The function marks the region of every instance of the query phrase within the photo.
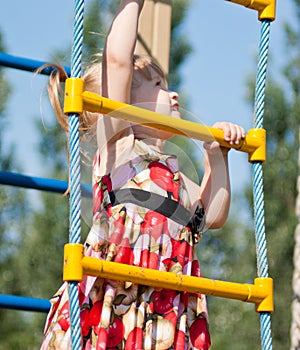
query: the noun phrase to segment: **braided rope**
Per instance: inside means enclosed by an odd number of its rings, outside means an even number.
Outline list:
[[[80,155],[79,120],[78,115],[73,113],[69,115],[68,121],[69,129],[69,141],[70,163],[69,177],[70,189],[70,224],[69,243],[80,243],[81,230],[80,219],[81,214],[80,209],[81,202],[80,179]],[[82,54],[83,32],[84,6],[84,0],[75,0],[74,20],[73,29],[73,39],[71,65],[71,77],[79,78],[81,75],[81,62]],[[81,349],[80,309],[78,294],[78,282],[69,282],[68,285],[70,309],[70,316],[71,338],[72,350],[77,350]]]
[[[268,277],[268,270],[267,253],[265,232],[264,211],[263,175],[262,162],[253,162],[253,186],[254,208],[255,234],[256,242],[257,264],[257,270],[258,276],[263,278]],[[254,124],[256,128],[263,128],[264,105],[266,81],[266,77],[270,31],[270,21],[263,19],[261,29],[258,69],[256,80],[255,99]],[[261,342],[263,350],[272,350],[271,322],[271,316],[269,312],[260,312],[261,334]]]

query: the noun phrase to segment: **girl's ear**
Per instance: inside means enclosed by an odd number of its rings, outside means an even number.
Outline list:
[[[142,84],[143,79],[144,79],[142,74],[141,73],[138,68],[135,67],[133,70],[132,84],[131,88],[133,89],[135,88],[139,88]]]

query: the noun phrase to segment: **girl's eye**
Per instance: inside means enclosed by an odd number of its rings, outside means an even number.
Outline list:
[[[156,82],[156,86],[160,86],[161,85],[161,81],[160,80]]]

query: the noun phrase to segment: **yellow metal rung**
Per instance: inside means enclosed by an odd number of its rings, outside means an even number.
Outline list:
[[[265,131],[262,129],[254,129],[237,145],[229,145],[224,139],[224,134],[222,130],[215,128],[205,126],[197,123],[175,118],[137,107],[108,99],[91,92],[84,91],[82,95],[84,109],[91,112],[96,112],[104,114],[108,114],[112,117],[121,119],[138,124],[142,124],[148,127],[168,131],[174,134],[204,141],[218,141],[222,147],[233,148],[240,151],[248,153],[250,162],[259,161],[264,162],[266,159],[266,144]]]
[[[244,6],[258,11],[258,16],[259,20],[268,20],[273,21],[275,20],[276,6],[276,0],[226,0],[234,3],[239,4]]]
[[[249,135],[237,145],[229,145],[224,139],[224,134],[222,130],[215,128],[205,126],[197,123],[175,118],[137,107],[105,98],[97,94],[87,91],[83,91],[84,83],[83,79],[79,78],[70,78],[66,80],[65,92],[64,111],[66,114],[74,113],[81,114],[83,110],[105,114],[107,114],[111,117],[122,119],[137,124],[141,124],[151,128],[168,131],[174,134],[196,139],[203,141],[218,141],[222,147],[233,148],[240,151],[248,153],[250,162],[259,161],[264,162],[266,159],[266,144],[265,131],[262,129],[253,129],[249,131]]]
[[[109,278],[114,280],[127,281],[159,288],[164,288],[190,292],[191,293],[199,293],[254,303],[258,312],[273,312],[273,283],[271,278],[256,278],[254,284],[241,284],[183,275],[178,276],[174,273],[161,271],[101,260],[97,258],[83,256],[83,245],[77,244],[65,244],[64,269],[64,281],[81,281],[84,275],[100,276],[104,278]]]

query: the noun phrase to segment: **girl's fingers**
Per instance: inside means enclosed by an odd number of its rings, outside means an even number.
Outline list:
[[[224,134],[224,140],[230,143],[231,144],[239,144],[241,140],[245,138],[246,137],[246,133],[244,129],[240,126],[232,123],[226,122],[218,122],[214,124],[214,127],[223,130]]]

